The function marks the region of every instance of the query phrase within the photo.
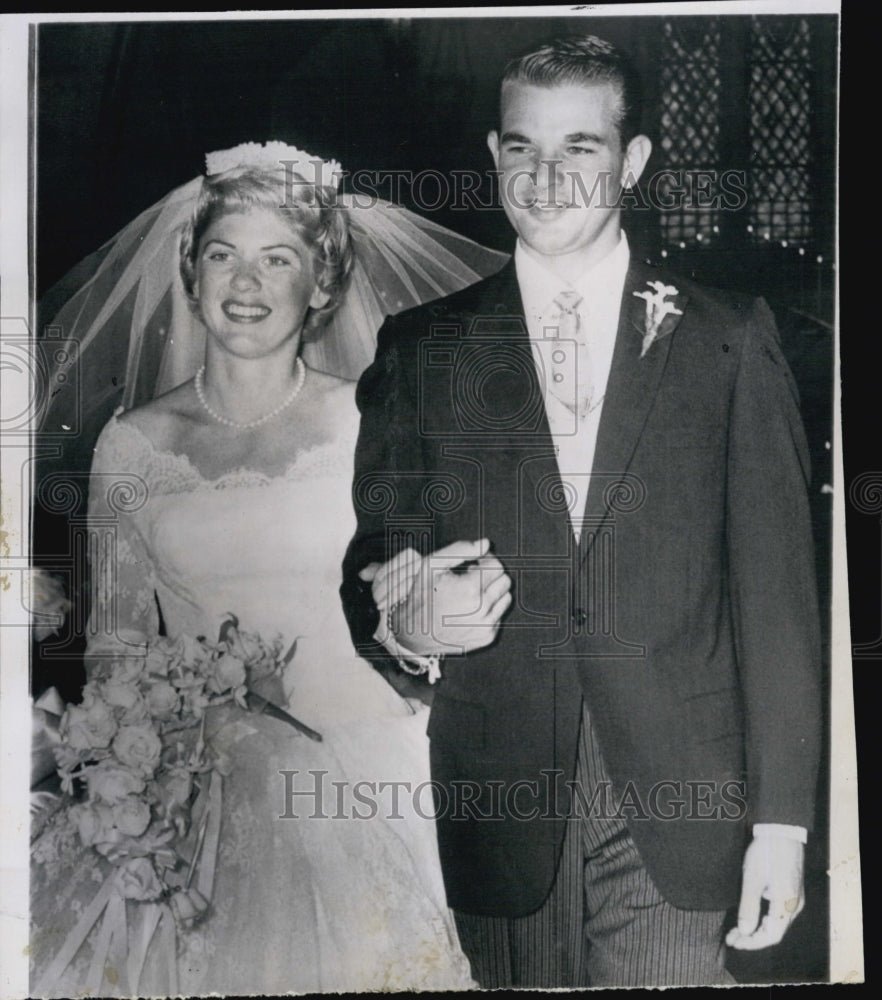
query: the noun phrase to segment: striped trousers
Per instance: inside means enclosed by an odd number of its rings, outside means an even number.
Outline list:
[[[643,864],[624,819],[591,815],[568,821],[557,878],[546,902],[534,914],[521,918],[486,917],[454,912],[461,944],[472,965],[472,974],[483,988],[528,987],[645,986],[734,983],[724,966],[725,954],[722,933],[725,911],[694,911],[675,909],[661,897]],[[583,711],[576,779],[589,796],[595,784],[608,779],[587,711]]]

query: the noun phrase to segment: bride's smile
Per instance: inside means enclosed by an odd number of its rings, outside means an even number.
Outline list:
[[[226,316],[233,322],[248,323],[254,323],[262,320],[272,312],[268,307],[255,305],[248,305],[234,301],[228,301],[223,303],[222,308]]]
[[[299,235],[277,214],[269,209],[258,208],[248,213],[236,212],[221,215],[208,226],[202,238],[197,256],[194,289],[202,318],[214,341],[232,354],[252,358],[272,354],[289,342],[295,353],[308,309],[321,307],[327,300],[327,294],[318,288],[314,253]]]

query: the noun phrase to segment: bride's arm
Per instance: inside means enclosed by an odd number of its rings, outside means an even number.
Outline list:
[[[115,419],[102,432],[97,444],[91,470],[89,499],[90,575],[91,607],[87,629],[86,660],[87,675],[121,657],[144,657],[147,644],[159,632],[159,613],[156,601],[154,564],[143,538],[137,527],[135,515],[147,501],[147,485],[130,451],[131,438],[120,433]]]

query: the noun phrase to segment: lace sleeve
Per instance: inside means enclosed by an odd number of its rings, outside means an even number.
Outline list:
[[[146,642],[158,634],[159,617],[155,594],[155,573],[150,553],[137,524],[137,513],[148,500],[148,486],[143,474],[146,467],[132,451],[132,436],[123,432],[115,416],[102,432],[97,444],[91,470],[89,500],[89,525],[92,603],[87,633],[86,668],[89,675],[103,662],[122,656],[144,656]]]

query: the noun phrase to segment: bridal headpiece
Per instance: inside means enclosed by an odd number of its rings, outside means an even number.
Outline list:
[[[205,154],[206,174],[211,176],[239,167],[254,167],[268,170],[284,168],[304,181],[338,189],[343,170],[337,160],[327,161],[279,141],[270,141],[264,144],[246,142],[230,149]]]
[[[68,358],[49,371],[38,426],[44,433],[68,433],[81,428],[100,429],[118,404],[130,409],[192,378],[203,361],[206,332],[189,306],[179,272],[179,239],[201,192],[204,178],[197,176],[143,212],[51,290],[41,304],[40,324],[54,337],[75,343],[72,351],[53,350],[54,356]],[[374,358],[377,333],[385,317],[461,289],[499,270],[508,255],[487,249],[417,214],[377,197],[369,206],[361,194],[356,205],[352,195],[337,192],[334,207],[347,211],[354,263],[347,290],[318,338],[303,344],[303,359],[314,368],[354,380]],[[279,142],[247,143],[205,157],[209,176],[243,166],[287,170],[303,180],[336,189],[343,175],[340,165]],[[93,441],[81,433],[80,442],[88,462]],[[47,307],[45,302],[63,303],[60,309]]]

